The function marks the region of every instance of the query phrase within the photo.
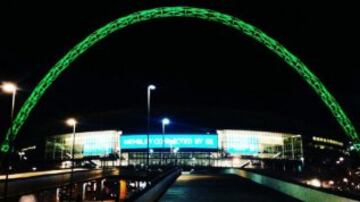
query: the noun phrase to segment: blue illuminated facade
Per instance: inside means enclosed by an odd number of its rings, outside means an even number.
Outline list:
[[[149,143],[150,141],[149,147],[152,149],[169,149],[173,148],[184,149],[218,149],[218,136],[215,134],[168,134],[164,135],[160,134],[151,134],[149,137]],[[134,134],[132,135],[124,135],[120,136],[120,147],[122,150],[133,149],[147,149],[147,134]]]

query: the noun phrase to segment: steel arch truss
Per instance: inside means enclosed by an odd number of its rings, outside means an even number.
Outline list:
[[[265,46],[280,57],[291,67],[309,84],[322,100],[329,109],[348,137],[354,142],[358,142],[358,135],[353,125],[333,96],[329,92],[319,79],[309,69],[301,60],[291,53],[282,45],[257,28],[235,17],[212,10],[202,8],[186,7],[162,7],[158,8],[139,11],[113,21],[98,29],[87,37],[73,48],[61,59],[55,64],[35,88],[18,113],[6,135],[5,140],[1,146],[1,151],[6,152],[9,150],[9,144],[10,140],[14,140],[25,122],[38,102],[52,84],[62,73],[75,60],[87,50],[94,45],[111,34],[124,28],[130,25],[155,19],[177,17],[195,18],[218,23],[233,28],[254,39]]]

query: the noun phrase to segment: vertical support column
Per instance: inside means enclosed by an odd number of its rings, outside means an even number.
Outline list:
[[[209,162],[208,163],[208,167],[211,167],[211,152],[208,153],[208,158]]]
[[[79,183],[75,183],[75,200],[78,201],[80,199],[82,199],[83,193],[83,185],[80,181]]]
[[[102,179],[101,182],[100,189],[101,193],[103,191],[105,187],[105,183],[106,179]]]
[[[285,159],[285,139],[283,136],[283,140],[282,151],[282,158]]]
[[[102,193],[104,186],[105,179],[101,179],[103,180],[98,180],[94,183],[94,187],[93,188],[95,192],[95,197],[96,195],[97,200],[102,199]]]
[[[87,183],[83,183],[82,188],[82,200],[84,201],[86,198],[86,189]]]
[[[55,193],[56,195],[55,199],[56,201],[60,201],[60,194],[61,188],[59,187],[57,188],[56,189],[56,193]]]
[[[300,147],[301,155],[302,169],[303,170],[305,166],[304,149],[303,151],[303,141],[300,135],[299,139],[300,137]]]
[[[304,154],[303,145],[303,141],[301,137],[299,137],[300,139],[300,145],[301,157],[304,158]]]
[[[292,151],[292,160],[296,159],[295,158],[294,151],[294,138],[292,135],[291,139]]]
[[[55,160],[55,154],[56,144],[54,139],[53,145],[52,156],[52,160]],[[50,143],[52,142],[50,141],[49,141]],[[46,153],[45,156],[47,155]],[[61,158],[62,160],[62,155]],[[46,150],[46,149],[45,148],[45,150]],[[62,153],[61,152],[61,154],[62,154]],[[46,158],[47,158],[47,157],[46,156]]]

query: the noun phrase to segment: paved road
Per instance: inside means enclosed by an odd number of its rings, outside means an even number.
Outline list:
[[[264,202],[280,202],[282,201],[291,202],[296,200],[287,196],[256,184],[252,182],[234,175],[218,174],[190,174],[188,175],[181,175],[172,186],[168,190],[159,201],[162,202],[189,202],[193,201],[198,202],[208,202],[219,201],[224,202],[228,201],[235,202],[239,201]]]

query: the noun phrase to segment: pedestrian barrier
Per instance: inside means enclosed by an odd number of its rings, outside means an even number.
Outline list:
[[[172,184],[181,174],[181,169],[176,169],[176,170],[167,176],[165,177],[155,185],[145,192],[145,193],[135,200],[135,202],[148,202],[157,201],[160,197]]]

